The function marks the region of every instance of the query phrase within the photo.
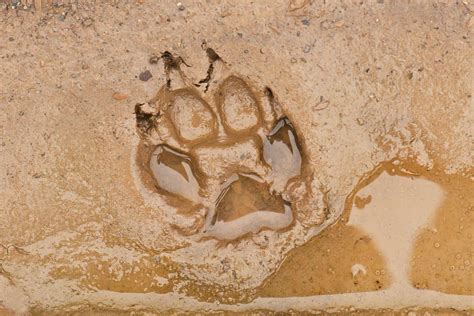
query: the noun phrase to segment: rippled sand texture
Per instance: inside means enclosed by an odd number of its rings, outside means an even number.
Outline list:
[[[211,311],[276,313],[292,311],[301,312],[382,313],[396,311],[471,313],[474,309],[474,264],[473,79],[472,35],[474,4],[470,1],[267,1],[184,1],[60,2],[35,1],[41,12],[28,5],[9,8],[0,0],[0,175],[0,313],[127,313],[134,311],[159,313]]]

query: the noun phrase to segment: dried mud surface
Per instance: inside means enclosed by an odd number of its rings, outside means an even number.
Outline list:
[[[266,313],[289,312],[405,313],[418,312],[460,313],[472,311],[474,249],[473,152],[473,61],[472,36],[474,3],[467,1],[262,1],[111,1],[53,2],[38,11],[29,6],[12,8],[0,0],[0,253],[0,313],[126,313],[136,311],[156,313],[214,311]],[[393,290],[399,279],[390,256],[390,244],[380,244],[377,234],[353,224],[352,218],[380,202],[365,192],[382,179],[421,179],[439,187],[439,202],[431,218],[418,221],[408,214],[405,223],[420,223],[409,232],[415,236],[405,285],[418,293],[397,303]],[[198,176],[199,190],[193,187],[189,171],[179,171],[186,180],[185,198],[169,194],[176,183],[155,182],[149,159],[161,143],[180,151],[165,162],[174,168],[190,158],[204,176]],[[295,134],[302,160],[268,160],[264,145],[277,139],[287,145]],[[214,213],[188,202],[194,200],[209,208],[219,185],[233,173],[253,174],[251,180],[233,182],[226,197]],[[259,206],[252,221],[237,228],[225,222],[253,215],[239,206],[239,194],[245,203]],[[176,99],[183,87],[193,93],[183,96],[185,107],[178,114],[162,107],[172,103],[171,109],[180,107]],[[292,124],[283,129],[288,136],[272,137],[277,121],[284,118]],[[224,108],[225,100],[244,102],[247,106],[237,110]],[[280,220],[287,209],[281,205],[291,205],[291,223]],[[367,295],[374,304],[355,304],[365,300],[349,293]],[[396,224],[387,227],[387,234],[397,235]],[[326,294],[341,294],[339,301],[324,298]],[[217,223],[223,224],[206,235],[206,229]],[[261,217],[259,209],[275,208]],[[189,103],[202,114],[187,111]],[[236,92],[224,85],[234,81]],[[172,89],[163,97],[162,87]],[[276,176],[288,174],[280,183]]]

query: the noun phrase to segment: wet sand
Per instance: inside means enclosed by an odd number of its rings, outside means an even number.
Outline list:
[[[473,172],[472,30],[474,6],[471,2],[348,1],[332,2],[305,1],[243,2],[207,1],[165,2],[141,1],[68,2],[40,1],[13,8],[0,0],[0,80],[0,302],[0,313],[64,314],[149,312],[155,314],[206,312],[251,313],[346,313],[375,314],[472,313],[474,309]]]

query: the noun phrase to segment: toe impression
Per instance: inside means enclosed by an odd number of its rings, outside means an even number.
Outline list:
[[[216,134],[216,118],[209,105],[193,91],[189,89],[181,89],[176,91],[171,92],[171,104],[168,113],[172,123],[180,140],[186,143],[194,143],[206,140]]]
[[[250,133],[256,131],[260,126],[261,120],[260,107],[256,99],[249,86],[241,79],[235,76],[230,76],[224,80],[219,89],[216,96],[216,102],[223,126],[226,132],[231,135],[237,135],[245,133]]]
[[[285,117],[277,121],[271,132],[266,137],[263,142],[263,158],[266,163],[271,166],[271,173],[270,177],[273,184],[273,189],[278,192],[282,192],[290,179],[301,174],[302,157],[297,138],[296,133],[291,123],[288,118]]]
[[[200,184],[198,178],[195,173],[196,168],[193,163],[190,157],[171,148],[171,147],[164,145],[159,145],[151,155],[150,166],[157,188],[195,203],[199,202],[201,198],[199,193],[200,189]]]

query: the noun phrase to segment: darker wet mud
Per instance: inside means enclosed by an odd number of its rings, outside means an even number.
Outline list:
[[[380,165],[363,177],[355,189],[347,198],[345,210],[340,219],[306,244],[292,251],[275,274],[269,278],[258,291],[258,296],[269,297],[304,296],[386,290],[402,282],[406,282],[409,288],[433,290],[451,294],[472,295],[474,290],[472,284],[473,272],[471,268],[472,256],[472,249],[469,245],[474,227],[470,199],[473,183],[465,177],[447,174],[438,167],[426,168],[411,160],[395,159]],[[392,221],[393,227],[372,231],[368,228],[353,226],[350,216],[352,212],[366,212],[377,197],[361,192],[384,174],[387,180],[391,178],[406,179],[416,182],[422,180],[427,184],[438,185],[444,192],[441,198],[432,193],[430,187],[422,186],[410,196],[404,196],[397,192],[397,186],[384,182],[381,187],[388,186],[395,191],[386,193],[385,201],[378,211],[383,214],[383,208],[391,208],[390,203],[397,202],[403,207],[403,200],[413,198],[417,200],[440,198],[440,202],[429,216],[416,218],[429,207],[426,203],[413,210],[393,209],[400,213],[407,226],[413,226],[407,233],[414,235],[404,243],[397,238],[396,244],[389,240],[378,241],[376,235],[379,230],[382,235],[402,233],[404,224]],[[392,271],[394,263],[406,269],[405,271]],[[394,194],[394,201],[390,202],[390,194]],[[393,246],[396,252],[390,251]],[[393,273],[398,273],[395,279]]]

